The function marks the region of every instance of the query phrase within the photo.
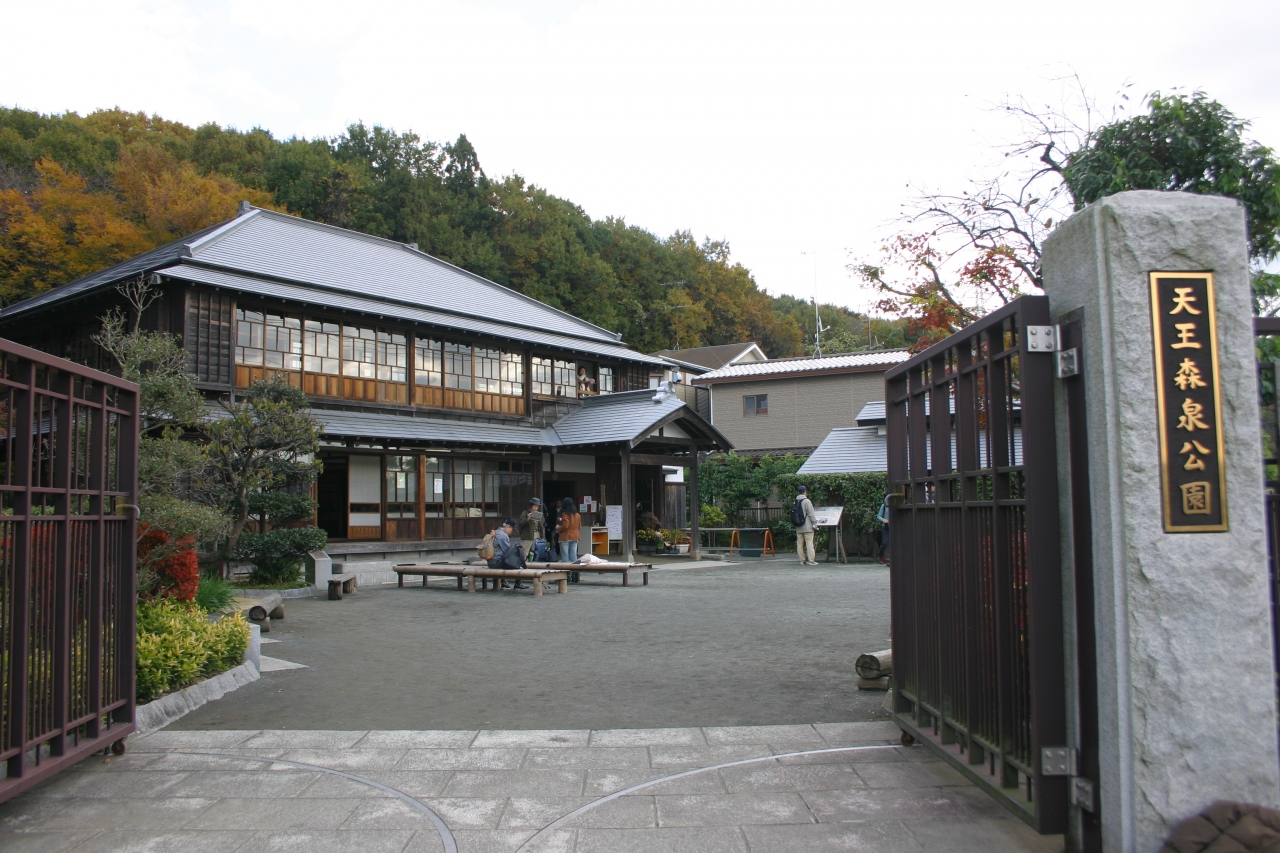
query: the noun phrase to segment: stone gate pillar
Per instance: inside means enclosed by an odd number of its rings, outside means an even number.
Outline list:
[[[1155,853],[1174,826],[1220,798],[1280,806],[1280,777],[1259,417],[1244,209],[1228,198],[1142,191],[1123,193],[1096,202],[1064,223],[1046,242],[1042,269],[1055,323],[1081,319],[1081,370],[1085,397],[1098,691],[1098,785],[1094,808],[1106,852]],[[1205,288],[1176,291],[1174,279],[1165,279],[1153,316],[1153,272],[1211,272],[1217,314],[1207,313]],[[1209,330],[1216,327],[1220,429],[1213,422]],[[1059,393],[1061,481],[1067,483],[1066,395]],[[1067,580],[1068,624],[1073,624],[1071,578]],[[1064,523],[1064,552],[1071,558],[1070,525]],[[1157,385],[1167,390],[1162,418]],[[1155,319],[1162,323],[1160,342],[1153,336]],[[1075,643],[1068,637],[1068,661],[1074,659]],[[1219,479],[1214,457],[1226,462]],[[1165,372],[1158,384],[1158,353]],[[1190,381],[1193,369],[1206,385]]]

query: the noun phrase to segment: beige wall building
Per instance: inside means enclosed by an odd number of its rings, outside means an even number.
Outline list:
[[[710,420],[734,445],[737,452],[755,455],[790,453],[803,456],[812,452],[835,427],[852,427],[858,414],[866,404],[884,400],[884,371],[909,358],[905,349],[824,356],[736,363],[692,378],[692,385],[710,389]]]

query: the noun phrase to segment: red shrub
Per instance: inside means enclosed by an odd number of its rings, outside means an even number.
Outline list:
[[[167,597],[182,601],[194,601],[199,582],[198,561],[192,537],[186,537],[175,543],[175,548],[156,562],[153,567],[160,579],[157,594],[161,597]],[[144,522],[139,525],[138,550],[139,562],[145,561],[153,550],[167,546],[170,541],[169,535],[162,530],[150,527]]]

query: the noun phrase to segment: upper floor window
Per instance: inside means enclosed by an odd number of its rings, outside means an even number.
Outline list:
[[[553,365],[555,392],[555,396],[577,397],[577,370],[575,362],[555,360]]]
[[[447,342],[443,345],[444,357],[444,371],[445,387],[451,389],[468,390],[472,389],[472,349],[469,345]]]
[[[501,354],[498,350],[479,347],[474,349],[474,368],[475,390],[488,393],[500,393],[500,362]]]
[[[524,396],[524,366],[522,354],[518,353],[503,352],[501,356],[499,393],[510,396]]]
[[[237,309],[237,335],[235,358],[237,364],[288,370],[301,370],[302,345],[301,326],[299,319],[265,312]]]
[[[531,360],[531,390],[534,395],[550,396],[554,394],[553,369],[553,363],[551,359],[534,356]]]
[[[745,395],[743,398],[743,404],[744,416],[764,415],[768,415],[768,404],[767,395],[763,394],[761,395]]]
[[[342,340],[343,375],[347,376],[402,383],[406,381],[407,346],[405,335],[360,327],[344,326]]]
[[[615,389],[615,379],[613,369],[609,367],[599,367],[598,389],[600,394],[614,393]]]
[[[336,375],[340,374],[341,352],[341,336],[339,324],[308,319],[305,324],[304,339],[304,360],[305,370],[309,373],[318,373]]]
[[[415,384],[436,387],[442,387],[443,381],[443,364],[442,345],[440,341],[418,338],[415,342]]]

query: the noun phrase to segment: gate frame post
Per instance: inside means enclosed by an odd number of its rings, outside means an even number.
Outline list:
[[[1235,200],[1190,194],[1141,191],[1116,194],[1087,207],[1062,224],[1046,242],[1043,255],[1044,280],[1056,323],[1081,315],[1082,378],[1087,395],[1089,510],[1097,664],[1099,785],[1094,800],[1105,851],[1141,853],[1158,849],[1173,828],[1220,798],[1280,806],[1280,765],[1275,727],[1275,682],[1263,507],[1260,434],[1244,210]],[[1211,533],[1164,533],[1162,521],[1149,272],[1214,272],[1230,530]],[[1066,624],[1075,625],[1073,572],[1064,571]],[[1208,659],[1225,678],[1219,690],[1207,684],[1200,663]],[[1062,544],[1065,568],[1075,563],[1071,529],[1064,526]],[[1069,849],[1080,849],[1080,813],[1074,806]],[[1066,426],[1066,395],[1059,392],[1059,426]],[[1065,435],[1058,443],[1061,462],[1071,446]],[[1067,672],[1077,671],[1076,650],[1072,643]],[[1080,738],[1080,720],[1074,718],[1072,737]]]

